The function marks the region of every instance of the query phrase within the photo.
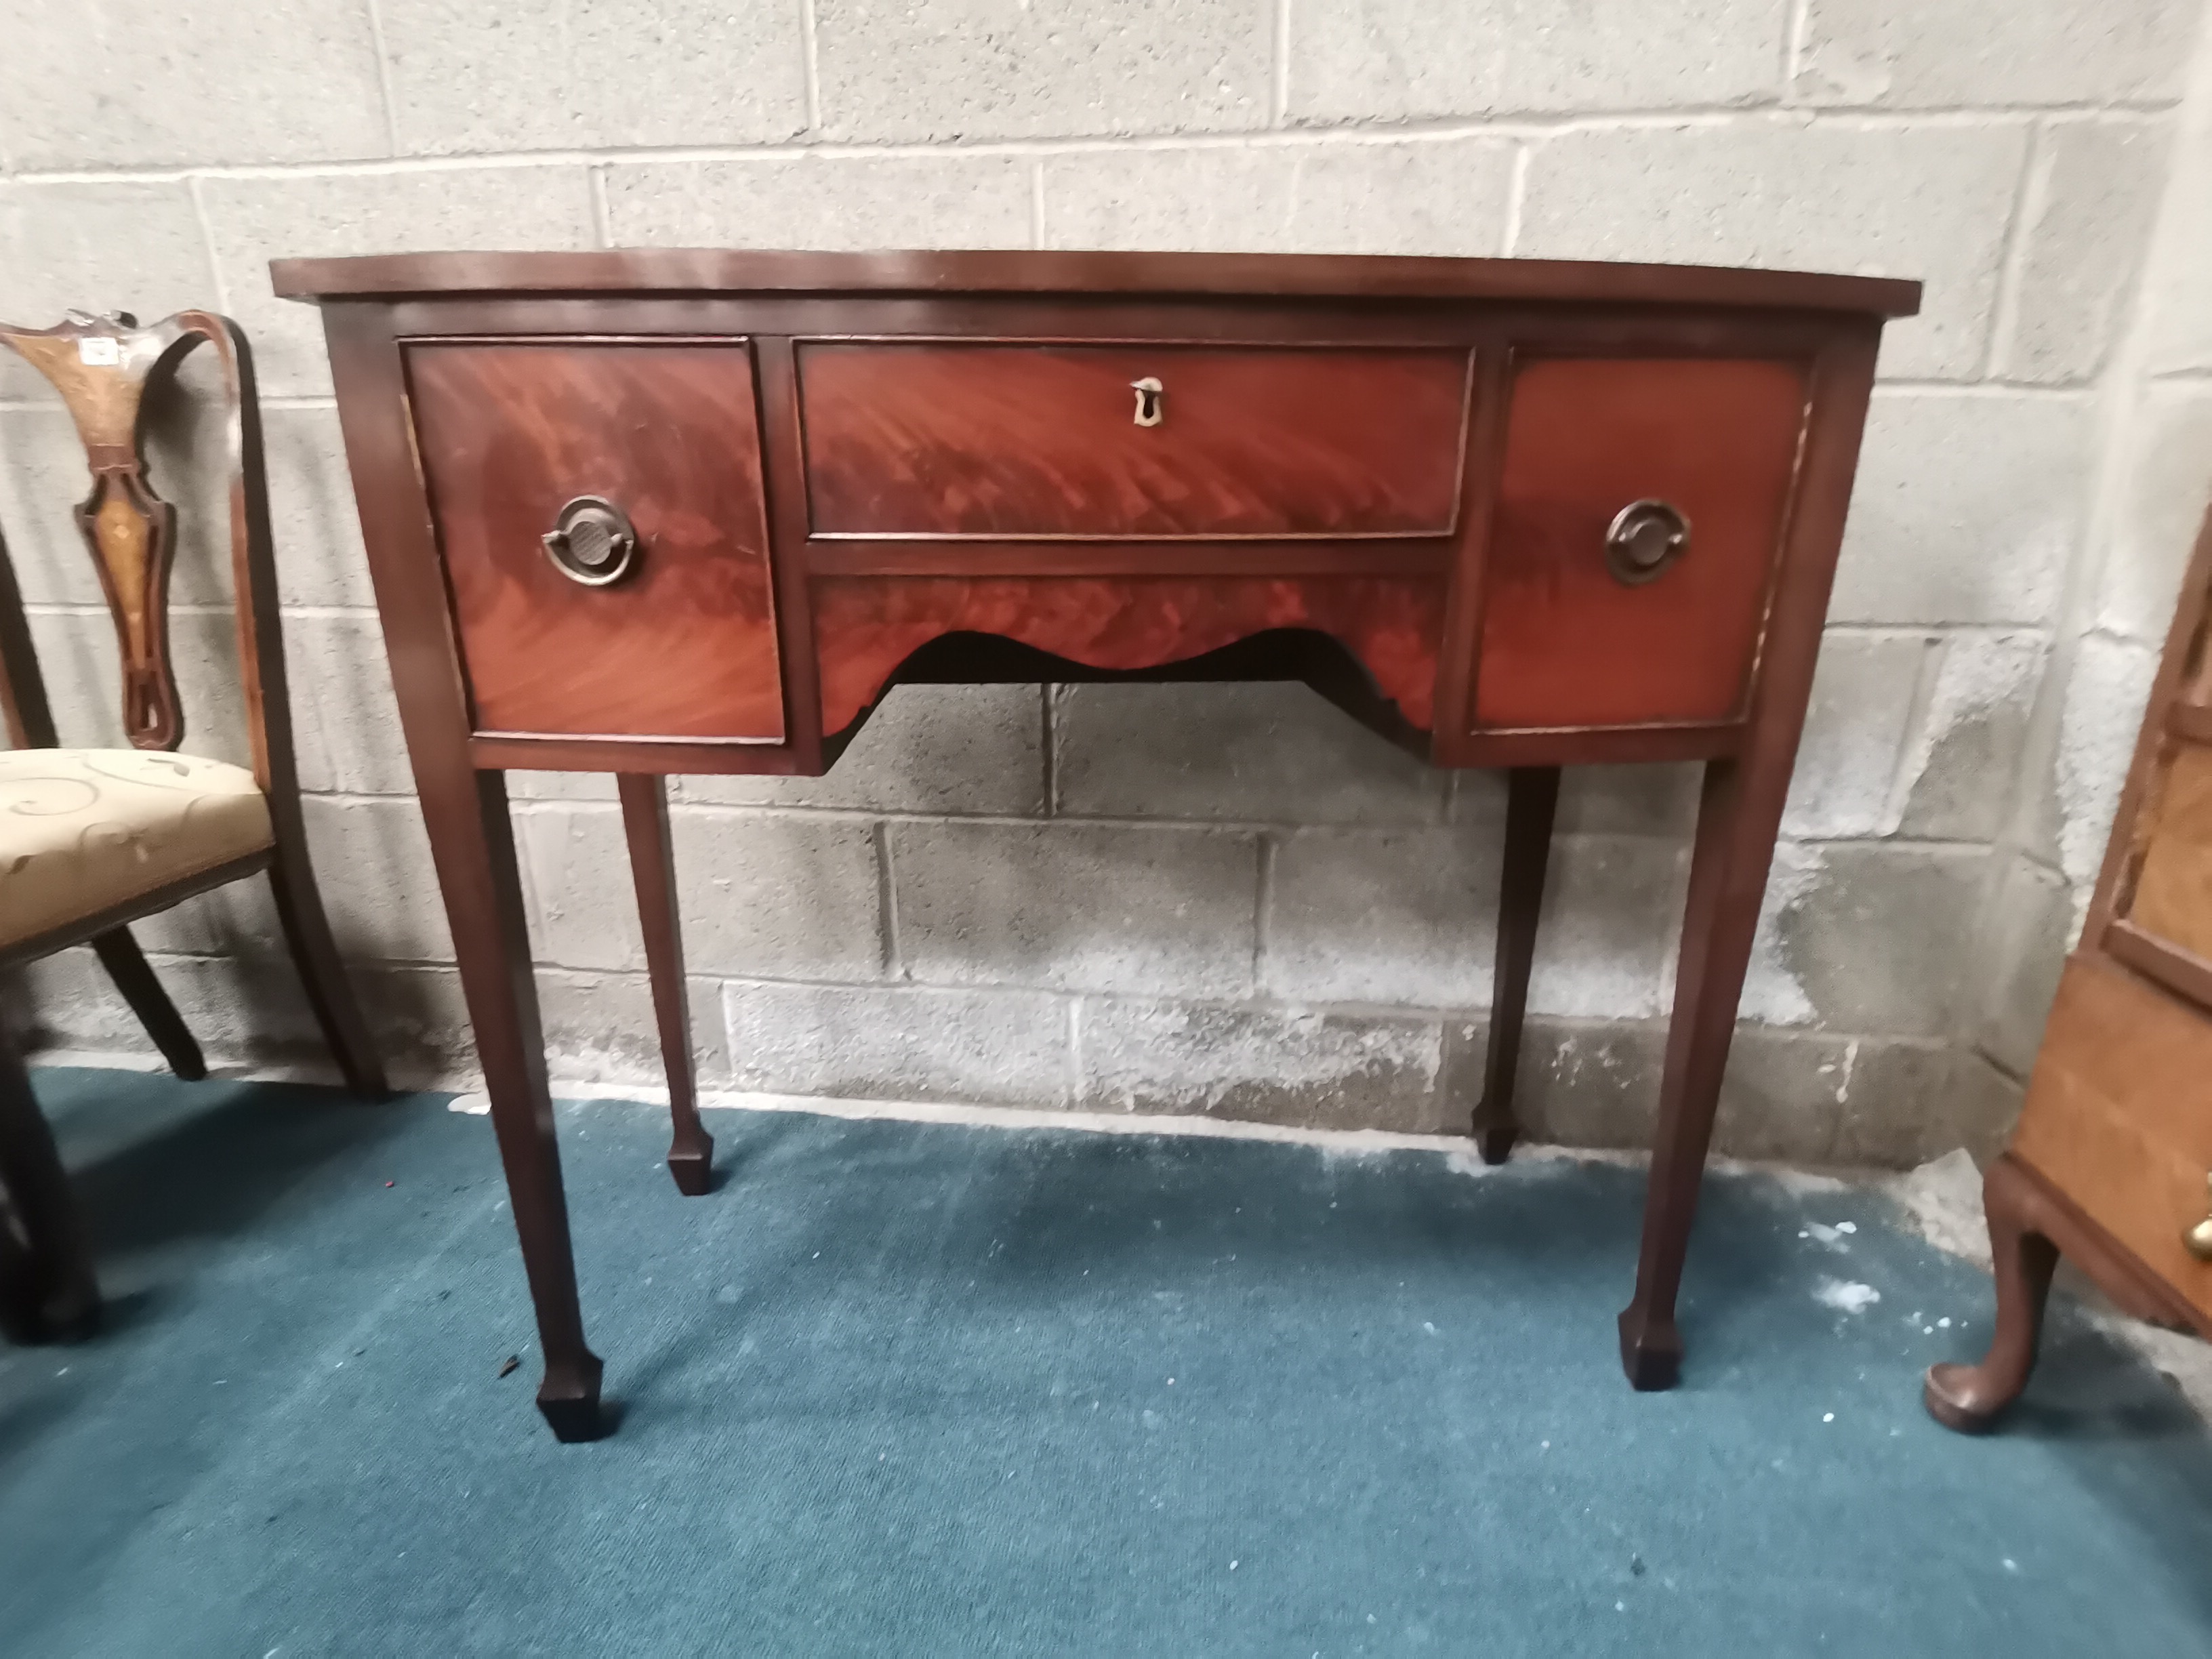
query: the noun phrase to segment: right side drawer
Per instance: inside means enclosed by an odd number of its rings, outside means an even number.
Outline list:
[[[1474,722],[1478,731],[1611,727],[1725,722],[1744,716],[1807,422],[1810,378],[1805,362],[1763,359],[1567,356],[1516,353],[1505,443],[1483,575],[1483,611]],[[1626,544],[1657,556],[1650,571],[1607,550],[1616,524]]]

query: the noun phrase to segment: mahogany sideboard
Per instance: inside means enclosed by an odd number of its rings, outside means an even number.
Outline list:
[[[563,1440],[599,1433],[600,1364],[584,1340],[503,769],[617,772],[676,1123],[670,1166],[684,1192],[704,1191],[712,1150],[695,1106],[662,776],[672,773],[821,774],[896,682],[1299,678],[1433,765],[1510,770],[1491,1048],[1470,1129],[1494,1162],[1513,1142],[1512,1082],[1560,766],[1582,763],[1701,761],[1705,770],[1636,1289],[1619,1322],[1621,1359],[1635,1387],[1668,1387],[1681,1354],[1674,1304],[1718,1091],[1814,669],[1884,319],[1917,310],[1917,283],[1813,274],[1509,260],[1032,252],[666,252],[398,255],[274,264],[276,293],[319,302],[403,724],[453,938],[545,1352],[539,1407]]]

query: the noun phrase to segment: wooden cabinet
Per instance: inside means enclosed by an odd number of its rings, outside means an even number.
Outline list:
[[[2158,981],[2091,951],[2069,962],[2051,1012],[2026,1105],[2009,1154],[2047,1179],[2086,1217],[2188,1304],[2200,1318],[2212,1321],[2212,1263],[2194,1257],[2185,1241],[2208,1211],[2208,1172],[2212,1172],[2212,1014]]]
[[[1984,1196],[1996,1276],[1997,1322],[1992,1348],[1979,1365],[1939,1364],[1929,1370],[1924,1394],[1929,1412],[1953,1428],[1985,1427],[2027,1385],[2051,1277],[2061,1252],[2077,1261],[2120,1306],[2139,1316],[2212,1334],[2212,515],[2208,517],[2185,581],[2080,944],[2066,963],[2012,1143],[1985,1176]]]
[[[1401,748],[1436,764],[1509,769],[1495,1001],[1482,1090],[1467,1120],[1484,1158],[1505,1158],[1517,1133],[1511,1099],[1560,767],[1594,761],[1703,761],[1705,769],[1636,1290],[1617,1328],[1622,1366],[1637,1388],[1669,1386],[1682,1349],[1674,1314],[1703,1161],[1809,689],[1884,319],[1917,308],[1915,283],[1796,273],[1503,261],[1036,252],[827,254],[661,250],[279,262],[276,291],[320,302],[388,654],[514,1200],[547,1364],[539,1405],[563,1438],[599,1432],[599,1362],[584,1342],[501,775],[509,768],[617,772],[670,1085],[672,1174],[685,1192],[703,1191],[713,1148],[696,1113],[661,774],[821,774],[897,682],[1302,679]]]

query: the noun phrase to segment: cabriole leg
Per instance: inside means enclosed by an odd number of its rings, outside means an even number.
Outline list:
[[[2009,1158],[1999,1158],[1986,1173],[1984,1187],[1984,1210],[1990,1238],[1996,1295],[1996,1327],[1990,1347],[1978,1364],[1940,1363],[1929,1368],[1923,1387],[1923,1401],[1931,1417],[1955,1431],[1984,1432],[2021,1394],[2034,1364],[2048,1293],[2060,1254],[2054,1241],[2033,1227],[2036,1195]]]

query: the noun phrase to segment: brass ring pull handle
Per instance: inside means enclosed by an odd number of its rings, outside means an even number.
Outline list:
[[[1678,509],[1664,501],[1646,498],[1629,504],[1614,517],[1606,537],[1606,554],[1608,570],[1622,584],[1633,586],[1650,582],[1688,550],[1691,534],[1690,522]]]
[[[2200,1261],[2212,1262],[2212,1206],[2209,1206],[2207,1217],[2185,1231],[2184,1242],[2190,1253]],[[2208,1174],[2208,1198],[2212,1200],[2212,1174]]]
[[[603,498],[583,495],[569,501],[560,509],[554,528],[541,538],[551,563],[563,574],[583,586],[605,586],[619,580],[634,566],[639,548],[637,533],[623,509]]]
[[[1136,396],[1133,423],[1139,427],[1155,427],[1161,424],[1164,413],[1162,404],[1164,387],[1157,377],[1146,376],[1129,383]]]

